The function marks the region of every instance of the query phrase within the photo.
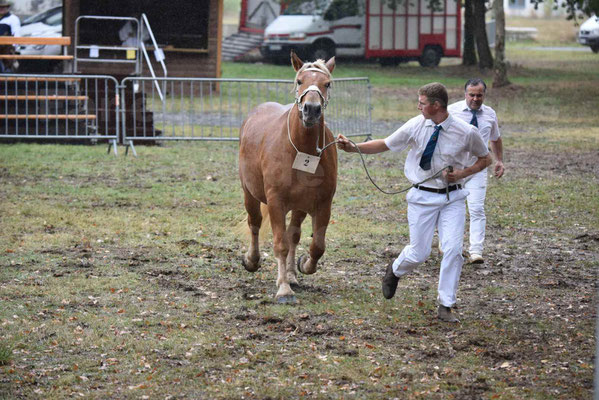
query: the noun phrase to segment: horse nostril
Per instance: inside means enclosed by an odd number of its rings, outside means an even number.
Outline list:
[[[321,112],[321,107],[320,103],[316,103],[306,102],[304,105],[304,112],[307,116],[316,117],[320,116]]]

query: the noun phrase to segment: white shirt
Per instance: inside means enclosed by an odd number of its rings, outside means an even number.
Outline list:
[[[488,145],[489,141],[496,141],[500,138],[500,134],[496,112],[490,107],[482,104],[480,108],[476,113],[479,132],[484,142]],[[463,120],[468,123],[472,120],[473,114],[467,105],[465,100],[461,100],[448,106],[448,112],[453,115]],[[476,161],[473,156],[472,162]]]
[[[419,166],[421,157],[434,130],[435,122],[420,115],[411,119],[384,140],[386,145],[391,151],[398,152],[410,147],[406,160],[404,168],[405,177],[413,184],[418,184],[450,165],[457,169],[463,169],[471,165],[469,161],[471,155],[478,157],[485,157],[488,153],[488,148],[478,132],[477,128],[459,119],[449,115],[447,119],[440,124],[442,128],[439,133],[438,140],[432,157],[430,170],[424,170]],[[441,189],[447,187],[447,183],[440,173],[439,177],[425,181],[422,186]],[[463,183],[462,179],[454,183]]]
[[[0,24],[5,24],[10,26],[11,30],[12,36],[19,36],[21,24],[20,19],[15,15],[11,13],[8,13],[10,14],[1,18],[0,19]]]
[[[489,140],[496,141],[499,139],[500,135],[496,113],[491,107],[482,104],[480,108],[476,113],[479,132],[482,137],[484,142],[488,144]],[[448,112],[453,115],[463,120],[469,124],[473,116],[471,111],[467,105],[465,100],[461,100],[448,106]]]

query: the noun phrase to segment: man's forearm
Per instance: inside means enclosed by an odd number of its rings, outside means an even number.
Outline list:
[[[462,178],[465,178],[481,171],[487,167],[492,163],[492,159],[489,153],[487,156],[483,157],[478,157],[477,161],[471,166],[464,169]]]
[[[366,142],[364,142],[357,144],[361,153],[368,154],[374,154],[383,152],[389,150],[384,140],[385,139],[377,139]]]
[[[496,160],[499,161],[503,162],[503,150],[502,141],[501,137],[496,141],[491,141],[490,146]]]

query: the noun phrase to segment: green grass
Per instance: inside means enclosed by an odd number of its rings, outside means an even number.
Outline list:
[[[599,83],[599,78],[596,72],[599,67],[599,56],[590,52],[531,50],[532,45],[548,44],[547,40],[538,43],[508,42],[506,50],[507,59],[510,65],[509,78],[513,85],[502,89],[489,89],[486,102],[497,110],[501,118],[501,122],[529,126],[548,124],[567,129],[569,125],[599,126],[599,115],[587,111],[599,106],[596,88]],[[438,81],[447,86],[451,102],[463,99],[463,84],[467,79],[477,76],[486,80],[490,87],[493,79],[492,71],[481,71],[474,67],[461,67],[459,59],[443,59],[439,68],[422,68],[415,61],[395,67],[381,67],[373,62],[358,62],[340,59],[333,74],[336,77],[368,77],[373,87],[373,119],[404,121],[418,113],[416,107],[417,89],[426,83]],[[243,77],[253,78],[293,79],[294,72],[291,66],[224,62],[223,67],[223,78]]]
[[[12,348],[8,345],[4,343],[0,343],[0,366],[6,365],[10,364],[10,363],[12,359]]]

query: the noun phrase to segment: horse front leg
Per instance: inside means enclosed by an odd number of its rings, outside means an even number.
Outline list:
[[[262,215],[260,207],[260,201],[256,199],[244,188],[244,203],[248,216],[247,221],[251,236],[250,245],[248,250],[244,256],[242,256],[242,264],[247,271],[252,272],[257,271],[260,267],[259,238],[259,233],[262,222]]]
[[[289,246],[286,233],[286,228],[285,213],[282,206],[277,206],[274,201],[268,201],[268,206],[273,236],[273,242],[274,254],[277,261],[278,269],[277,283],[278,289],[275,298],[278,303],[296,303],[295,293],[291,288],[286,271],[286,261],[289,251]]]
[[[290,285],[298,285],[295,267],[296,250],[301,236],[301,226],[307,214],[303,211],[293,210],[290,223],[286,231],[287,239],[289,246],[289,252],[286,261],[286,273]]]
[[[312,242],[310,246],[310,255],[307,259],[303,256],[299,258],[297,266],[300,272],[307,274],[312,274],[316,272],[318,260],[321,258],[325,251],[325,238],[326,232],[330,218],[330,207],[325,207],[313,215],[312,220],[313,235]]]

